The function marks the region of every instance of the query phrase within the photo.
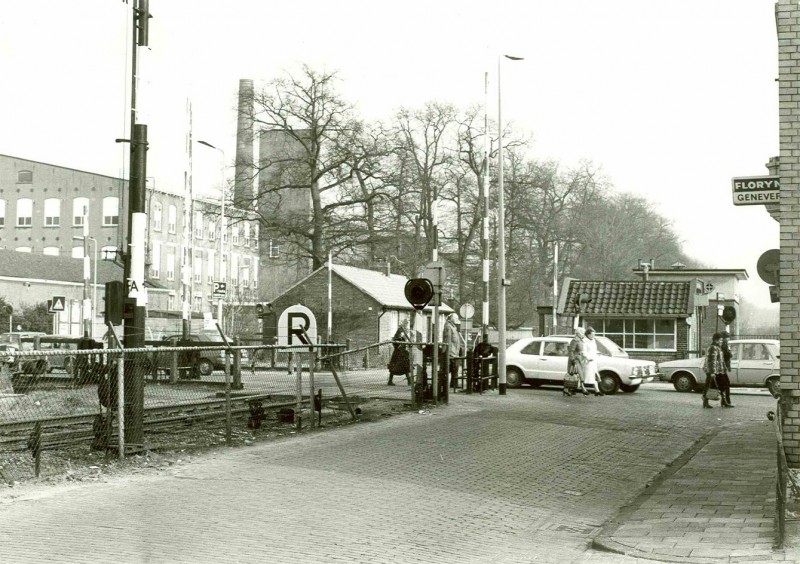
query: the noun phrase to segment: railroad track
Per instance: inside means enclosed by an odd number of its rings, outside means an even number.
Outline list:
[[[19,421],[0,424],[0,451],[16,451],[28,449],[28,442],[37,423],[41,424],[43,448],[53,448],[83,443],[93,439],[95,435],[94,426],[98,413],[66,416],[45,419]],[[206,421],[226,417],[225,398],[145,408],[143,423],[145,430],[152,430],[162,427],[173,426],[179,422]],[[265,395],[253,395],[231,398],[231,417],[248,414],[250,401],[262,401],[265,410],[296,406],[296,401],[293,396]],[[309,400],[308,396],[303,396],[303,405],[308,406]]]

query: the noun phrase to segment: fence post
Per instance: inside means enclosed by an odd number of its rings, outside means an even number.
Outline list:
[[[179,370],[178,365],[179,365],[178,360],[179,352],[175,351],[170,352],[171,359],[170,384],[176,384],[178,380],[179,376],[178,371]]]
[[[29,440],[29,445],[31,449],[34,460],[35,477],[38,478],[40,475],[41,451],[41,444],[42,426],[41,421],[37,421],[34,425],[33,432]]]
[[[474,356],[472,351],[467,351],[466,383],[466,394],[472,394],[473,381],[474,375]]]
[[[302,356],[297,354],[297,360],[293,360],[294,364],[293,365],[296,377],[296,393],[295,418],[295,424],[298,431],[302,430]]]
[[[231,377],[229,372],[227,369],[225,372],[225,429],[226,445],[231,447],[231,428],[232,424],[231,417]]]
[[[125,452],[125,445],[124,432],[125,428],[124,389],[124,350],[120,355],[117,365],[117,409],[118,431],[118,460],[124,460]],[[119,346],[121,347],[121,342]]]
[[[315,392],[314,371],[316,360],[316,352],[312,351],[309,354],[309,372],[310,402],[310,428],[315,429],[315,419],[314,414],[315,404],[314,400],[316,395]]]
[[[241,377],[241,350],[237,348],[234,350],[233,357],[233,365],[232,369],[233,381],[232,385],[233,389],[239,390],[243,388]],[[238,346],[241,344],[238,338],[234,338],[234,345]]]

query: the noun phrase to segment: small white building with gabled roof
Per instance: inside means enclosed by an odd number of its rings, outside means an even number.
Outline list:
[[[323,342],[329,341],[343,344],[348,338],[353,346],[364,346],[391,339],[402,321],[407,320],[410,326],[414,309],[405,298],[404,289],[409,278],[400,275],[336,264],[325,265],[293,285],[271,302],[277,317],[288,307],[298,304],[308,307],[315,315],[319,339]],[[419,314],[415,315],[415,328],[424,341],[431,339],[433,307],[429,305]],[[439,321],[440,333],[446,317],[455,311],[449,306],[443,303],[439,310]],[[330,294],[331,324],[328,328],[329,288]]]

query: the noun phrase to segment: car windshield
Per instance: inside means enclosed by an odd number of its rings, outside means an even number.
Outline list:
[[[598,353],[613,357],[629,358],[628,353],[609,338],[601,336],[596,336],[595,339],[597,343]]]

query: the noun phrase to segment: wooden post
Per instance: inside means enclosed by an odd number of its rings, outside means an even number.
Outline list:
[[[0,393],[9,394],[14,394],[10,365],[4,362],[0,364]]]
[[[314,404],[315,392],[314,371],[316,360],[316,352],[310,352],[308,356],[309,358],[309,367],[310,409],[310,425],[311,429],[315,429]]]
[[[296,392],[295,421],[296,428],[299,432],[302,428],[302,355],[297,355],[298,359],[294,364],[294,368],[296,376]]]
[[[232,426],[231,417],[231,379],[229,371],[225,369],[225,429],[226,445],[231,447],[231,424]]]
[[[233,389],[241,390],[243,387],[241,379],[241,349],[235,349],[233,355],[232,377],[233,377],[232,385]],[[237,337],[234,340],[234,345],[238,346],[241,344]]]
[[[41,451],[42,429],[42,425],[40,421],[37,421],[34,425],[33,433],[30,440],[32,452],[34,458],[35,472],[35,476],[37,479],[40,475]]]
[[[174,351],[170,354],[171,358],[170,380],[170,384],[176,384],[178,380],[179,376],[178,371],[179,370],[178,365],[179,365],[178,360],[179,353],[176,351]]]
[[[125,455],[125,439],[124,392],[124,352],[122,352],[117,363],[117,410],[118,432],[118,456],[119,460],[123,460]],[[110,409],[109,414],[110,417]]]

